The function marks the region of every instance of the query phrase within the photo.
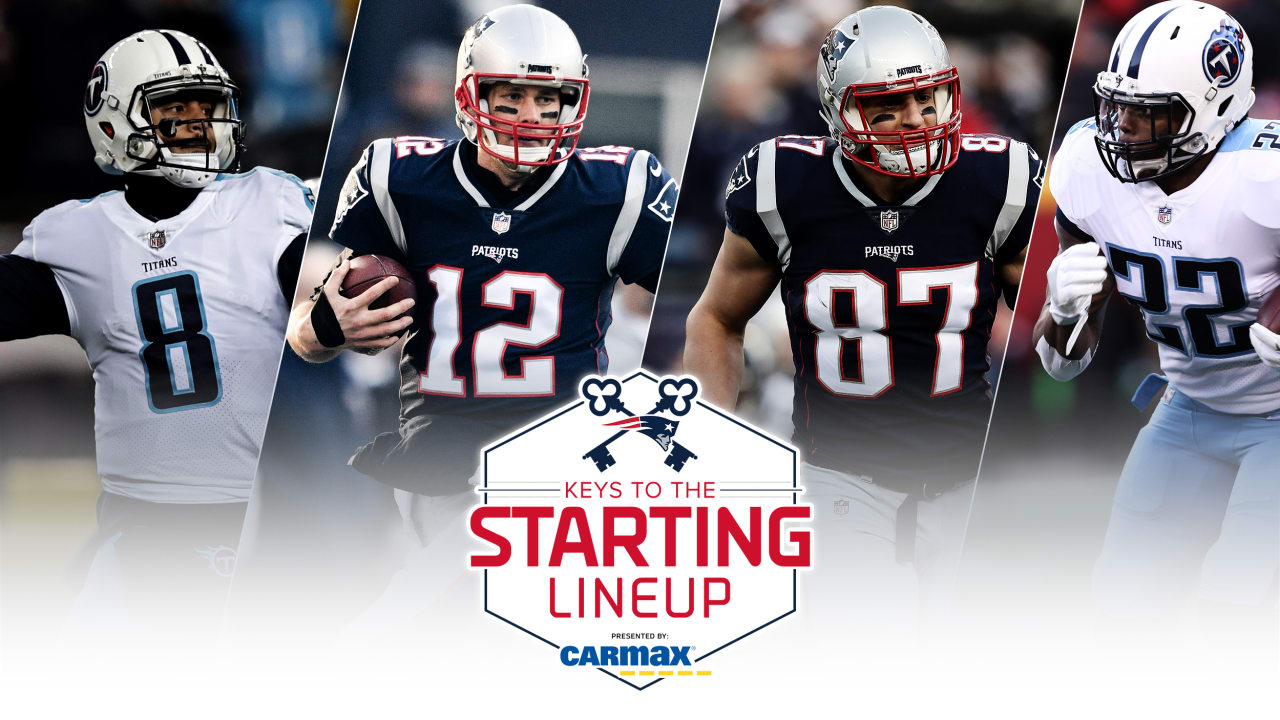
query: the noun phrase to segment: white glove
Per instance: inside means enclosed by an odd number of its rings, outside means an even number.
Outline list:
[[[1280,334],[1271,331],[1255,321],[1250,328],[1250,338],[1254,348],[1264,364],[1274,368],[1280,368]]]
[[[1107,261],[1101,254],[1101,248],[1094,242],[1085,242],[1068,248],[1055,257],[1047,271],[1049,306],[1049,311],[1055,323],[1061,326],[1072,325],[1086,312],[1094,295],[1102,291],[1107,274]]]

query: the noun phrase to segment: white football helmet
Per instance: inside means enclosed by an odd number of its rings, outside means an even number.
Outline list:
[[[822,116],[844,154],[852,161],[891,176],[915,178],[938,174],[955,164],[960,136],[960,89],[958,73],[937,30],[915,12],[889,6],[873,6],[847,16],[833,27],[820,50],[817,66],[817,83]],[[870,97],[889,95],[932,88],[936,124],[904,131],[879,132],[870,130],[871,124],[863,110],[863,101]]]
[[[243,125],[239,117],[240,92],[206,46],[186,33],[168,30],[145,30],[130,36],[112,46],[95,65],[86,89],[83,110],[97,165],[108,174],[132,173],[161,176],[177,186],[197,188],[207,185],[221,172],[235,171],[243,137]],[[193,91],[207,94],[214,108],[210,119],[151,121],[151,109],[169,96]],[[212,142],[202,141],[204,152],[175,151],[193,142],[173,140],[179,125],[198,125]]]
[[[1098,74],[1094,89],[1097,127],[1095,140],[1100,156],[1111,174],[1123,182],[1139,182],[1167,176],[1216,148],[1228,132],[1244,118],[1256,99],[1252,90],[1252,46],[1242,27],[1229,14],[1207,3],[1173,0],[1148,7],[1134,16],[1120,32],[1111,50],[1106,69]],[[1120,140],[1121,112],[1149,125],[1149,139],[1139,142]],[[1167,122],[1167,132],[1157,134],[1157,119]]]
[[[565,22],[549,11],[529,5],[510,5],[493,10],[476,21],[466,32],[460,46],[457,62],[455,93],[456,122],[466,138],[484,151],[527,172],[568,159],[576,147],[585,120],[589,87],[586,59],[574,34]],[[519,122],[492,114],[488,105],[486,86],[498,82],[557,88],[560,92],[561,108],[557,124]],[[497,132],[513,137],[511,145],[497,143]],[[521,146],[520,140],[542,140],[539,146]]]

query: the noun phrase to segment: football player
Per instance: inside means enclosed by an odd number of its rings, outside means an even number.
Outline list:
[[[743,328],[780,283],[795,364],[792,440],[803,453],[802,484],[815,509],[819,556],[807,596],[834,612],[819,622],[859,617],[849,609],[876,607],[875,623],[896,616],[910,625],[921,601],[944,603],[955,571],[967,509],[991,407],[987,347],[999,295],[1015,297],[1041,182],[1041,162],[1026,144],[998,135],[962,135],[959,75],[936,28],[914,12],[882,5],[851,14],[833,26],[818,54],[817,82],[822,114],[831,137],[783,136],[756,145],[740,160],[726,188],[726,233],[707,287],[688,319],[685,368],[701,379],[707,399],[729,408],[736,402],[743,365]]]
[[[0,341],[58,333],[74,337],[86,351],[95,382],[96,454],[103,487],[97,507],[100,546],[78,609],[86,616],[122,599],[129,619],[150,626],[175,618],[195,630],[216,627],[230,576],[260,446],[312,204],[310,192],[293,176],[263,167],[237,173],[243,137],[239,91],[207,46],[183,32],[147,29],[112,45],[95,66],[84,93],[83,112],[97,165],[108,174],[123,176],[124,190],[62,203],[40,214],[26,228],[15,252],[0,259]],[[121,582],[121,599],[102,589]]]
[[[360,449],[352,461],[356,469],[418,496],[450,497],[412,512],[425,543],[424,517],[455,515],[439,508],[455,504],[457,513],[474,503],[468,480],[476,470],[481,446],[556,406],[575,393],[580,377],[608,369],[605,336],[610,324],[610,298],[617,279],[654,291],[677,198],[676,183],[650,152],[617,146],[577,148],[586,116],[589,92],[586,59],[572,30],[554,13],[528,5],[511,5],[488,12],[465,32],[456,63],[455,116],[465,141],[420,137],[385,138],[371,143],[346,180],[330,237],[356,254],[378,254],[396,259],[412,273],[419,298],[413,317],[399,317],[412,306],[412,298],[378,311],[367,305],[397,281],[388,277],[357,298],[345,299],[338,292],[350,262],[344,259],[311,300],[294,309],[288,337],[293,349],[304,359],[323,362],[346,348],[369,351],[388,347],[407,329],[401,362],[401,427]]]
[[[1097,115],[1071,128],[1060,146],[1050,184],[1058,205],[1056,226],[1061,250],[1048,271],[1048,300],[1036,326],[1036,349],[1048,374],[1067,381],[1085,369],[1097,349],[1106,299],[1115,291],[1141,309],[1149,337],[1157,344],[1163,376],[1148,377],[1133,400],[1141,409],[1163,391],[1163,399],[1136,440],[1119,480],[1103,552],[1094,574],[1095,598],[1108,616],[1172,618],[1198,593],[1206,602],[1257,607],[1275,601],[1280,552],[1280,486],[1275,482],[1280,448],[1280,337],[1255,322],[1263,298],[1280,285],[1280,183],[1280,122],[1246,118],[1254,100],[1252,85],[1253,45],[1241,26],[1228,14],[1206,3],[1181,0],[1153,5],[1134,16],[1121,31],[1093,87]]]

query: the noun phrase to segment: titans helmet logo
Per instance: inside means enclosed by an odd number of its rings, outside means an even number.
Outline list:
[[[107,85],[107,68],[104,62],[99,61],[94,68],[87,86],[84,99],[84,107],[85,113],[91,116],[99,112],[102,108],[104,95]]]
[[[1219,81],[1219,87],[1229,87],[1239,78],[1246,50],[1243,37],[1243,32],[1237,25],[1224,20],[1211,35],[1205,46],[1202,56],[1202,67],[1210,81]]]
[[[838,29],[833,29],[828,35],[821,49],[821,56],[829,78],[834,79],[836,68],[854,42],[854,41]]]

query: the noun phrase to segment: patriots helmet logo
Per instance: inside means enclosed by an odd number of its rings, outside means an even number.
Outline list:
[[[833,79],[838,65],[852,45],[854,41],[837,28],[832,30],[828,35],[821,49],[820,54],[823,63],[829,77]]]
[[[1202,67],[1208,79],[1212,82],[1216,82],[1218,87],[1229,87],[1239,78],[1246,49],[1244,45],[1243,32],[1238,26],[1223,20],[1207,41],[1202,54]]]
[[[486,30],[494,24],[494,22],[488,15],[484,15],[473,24],[471,28],[473,38],[477,38],[483,34]]]

